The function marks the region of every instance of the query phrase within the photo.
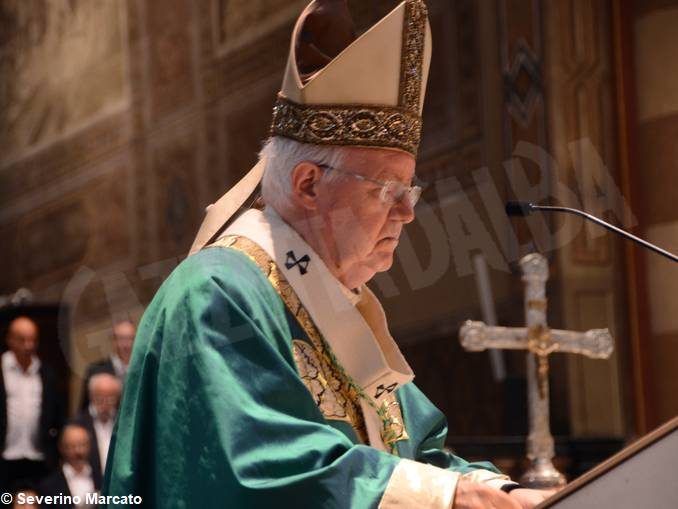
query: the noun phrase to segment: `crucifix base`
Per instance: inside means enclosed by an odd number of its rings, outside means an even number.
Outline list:
[[[565,478],[553,465],[549,459],[533,459],[530,468],[524,473],[520,480],[520,484],[528,488],[537,489],[550,489],[565,486],[566,482]]]

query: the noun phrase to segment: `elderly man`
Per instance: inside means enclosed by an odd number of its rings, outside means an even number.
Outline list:
[[[131,355],[136,329],[135,325],[129,320],[122,320],[114,324],[112,334],[112,352],[108,357],[95,362],[88,366],[84,380],[81,409],[85,411],[89,406],[90,401],[89,396],[89,382],[92,376],[101,373],[105,373],[116,376],[122,384],[124,382]]]
[[[339,507],[510,508],[531,507],[545,495],[522,489],[488,463],[472,464],[444,451],[445,418],[412,383],[413,374],[390,334],[382,308],[366,284],[377,272],[389,269],[403,226],[412,221],[420,189],[413,184],[431,37],[424,3],[418,0],[406,0],[358,40],[337,44],[337,39],[351,37],[345,1],[312,1],[295,26],[285,80],[273,113],[272,137],[263,149],[258,165],[209,210],[189,256],[164,283],[142,320],[111,448],[105,493],[111,495],[140,494],[151,507]],[[250,210],[226,225],[262,178],[263,211]]]
[[[122,389],[122,385],[118,378],[108,373],[97,373],[90,378],[88,386],[89,404],[88,408],[77,415],[74,421],[88,430],[91,444],[89,460],[92,468],[94,478],[101,479],[105,467],[116,415]]]
[[[10,324],[6,338],[8,350],[2,354],[0,384],[0,449],[2,453],[0,475],[0,483],[7,491],[7,486],[20,481],[37,482],[57,463],[57,436],[63,422],[63,409],[56,391],[55,377],[50,367],[40,360],[37,355],[39,339],[39,331],[35,322],[26,316],[16,317]]]
[[[55,502],[49,506],[64,509],[69,508],[89,507],[87,495],[95,493],[100,487],[100,479],[95,476],[89,464],[89,457],[91,445],[88,431],[83,427],[75,423],[69,423],[63,428],[59,441],[59,451],[62,459],[60,467],[41,483],[38,490],[42,496],[50,496],[55,497]]]

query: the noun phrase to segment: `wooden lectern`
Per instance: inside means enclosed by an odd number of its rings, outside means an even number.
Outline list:
[[[537,509],[668,509],[678,508],[678,478],[676,472],[678,461],[678,417],[675,418],[629,446],[569,484],[562,490],[538,506]]]

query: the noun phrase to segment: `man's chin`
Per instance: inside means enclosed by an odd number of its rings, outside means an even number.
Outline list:
[[[393,252],[392,250],[384,251],[379,252],[375,253],[370,267],[375,272],[383,272],[387,271],[392,267],[394,259]]]

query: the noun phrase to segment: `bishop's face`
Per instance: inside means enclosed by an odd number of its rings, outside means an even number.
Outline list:
[[[349,288],[355,288],[371,279],[376,273],[388,270],[392,265],[394,251],[398,244],[403,226],[414,219],[414,208],[406,198],[398,201],[384,199],[383,188],[381,184],[347,174],[347,172],[383,182],[394,181],[410,186],[414,176],[415,162],[413,156],[399,151],[351,147],[346,149],[346,155],[336,169],[324,170],[336,173],[330,181],[318,186],[318,213],[322,219],[322,234],[329,249],[332,264],[340,280]]]

